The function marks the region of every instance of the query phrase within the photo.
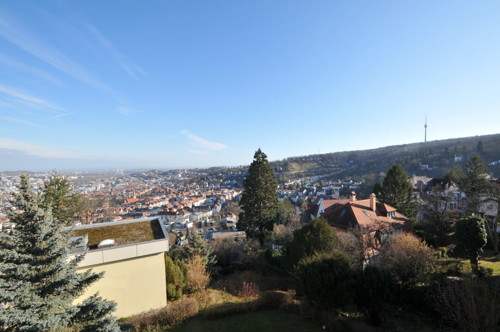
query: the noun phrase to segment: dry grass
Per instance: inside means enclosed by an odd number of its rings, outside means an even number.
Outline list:
[[[128,318],[127,322],[132,326],[130,331],[156,331],[164,327],[174,326],[191,317],[195,316],[198,312],[199,306],[196,300],[191,298],[186,298],[171,303],[167,307],[155,310],[152,310],[135,315]]]
[[[73,236],[82,236],[87,234],[89,242],[88,243],[89,248],[95,249],[100,242],[106,239],[114,239],[116,245],[122,245],[149,241],[159,239],[163,239],[164,237],[161,227],[158,220],[152,220],[150,221],[138,222],[120,225],[96,227],[97,228],[75,229],[73,232]]]
[[[204,290],[208,284],[210,280],[210,274],[207,270],[206,265],[206,261],[202,256],[195,255],[186,262],[186,265],[188,270],[187,287],[190,292],[194,292]]]
[[[269,275],[265,276],[259,272],[246,270],[234,273],[217,282],[216,287],[237,296],[253,298],[258,296],[262,291],[273,290],[283,290],[294,289],[296,286],[294,280],[288,277],[284,277],[279,275]]]

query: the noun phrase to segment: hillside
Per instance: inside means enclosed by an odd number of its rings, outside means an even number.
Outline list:
[[[362,177],[375,178],[382,172],[384,172],[394,164],[400,164],[410,175],[415,174],[436,177],[442,176],[450,169],[456,165],[463,166],[473,155],[480,155],[488,164],[500,160],[500,134],[432,141],[425,143],[417,143],[391,146],[368,150],[350,151],[296,157],[292,157],[279,161],[275,161],[271,163],[280,181],[304,177],[321,175],[327,179],[337,179]],[[495,177],[500,177],[500,163],[488,166]]]

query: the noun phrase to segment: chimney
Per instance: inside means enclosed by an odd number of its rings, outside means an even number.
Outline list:
[[[355,202],[356,200],[356,194],[353,190],[350,194],[350,202]]]
[[[375,212],[376,210],[376,196],[373,192],[370,196],[370,209]]]

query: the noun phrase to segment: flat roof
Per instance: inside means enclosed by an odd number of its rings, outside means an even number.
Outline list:
[[[100,242],[107,239],[113,239],[115,243],[114,247],[140,243],[157,240],[168,239],[168,238],[161,220],[157,217],[149,218],[102,223],[77,226],[73,228],[71,236],[74,237],[87,235],[88,239],[88,245],[89,250],[95,250]]]

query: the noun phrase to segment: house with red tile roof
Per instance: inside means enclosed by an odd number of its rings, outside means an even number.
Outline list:
[[[349,199],[344,199],[322,200],[316,207],[312,206],[311,212],[316,212],[316,215],[325,218],[333,228],[339,231],[347,231],[353,229],[360,230],[363,237],[366,258],[368,259],[372,256],[378,254],[378,249],[382,243],[386,242],[392,235],[410,230],[410,219],[398,212],[396,208],[382,202],[378,202],[375,194],[371,194],[369,199],[361,200],[357,200],[355,192],[352,192]]]

